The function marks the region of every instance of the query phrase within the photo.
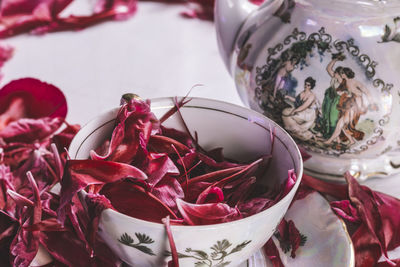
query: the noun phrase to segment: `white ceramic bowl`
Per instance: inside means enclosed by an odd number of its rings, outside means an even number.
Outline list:
[[[172,231],[178,252],[188,256],[179,259],[180,266],[200,266],[201,261],[206,266],[216,266],[223,263],[228,265],[217,266],[235,266],[244,261],[257,251],[270,238],[278,224],[286,212],[300,183],[303,167],[300,153],[294,141],[283,129],[261,114],[242,107],[218,101],[197,98],[193,99],[181,109],[184,119],[191,131],[197,130],[200,145],[206,148],[224,147],[225,156],[239,160],[249,160],[265,154],[270,150],[270,130],[275,128],[276,134],[271,167],[265,177],[265,184],[282,183],[287,179],[289,169],[294,169],[298,179],[292,190],[276,204],[268,209],[255,215],[236,221],[214,225],[196,226],[172,226]],[[109,209],[102,211],[99,227],[99,234],[118,256],[127,263],[133,266],[163,266],[172,258],[164,253],[170,249],[165,229],[163,224],[149,222],[127,216],[114,210]],[[81,129],[72,142],[69,152],[72,158],[79,159],[84,159],[88,158],[90,150],[99,146],[107,136],[111,136],[118,107],[97,117]],[[173,106],[173,98],[161,98],[151,100],[152,110],[156,116],[160,117]],[[166,126],[183,130],[180,120],[176,114],[163,123]],[[148,248],[147,253],[135,246],[145,235],[152,240],[139,244]],[[130,235],[133,246],[124,245],[119,240],[123,239],[128,240]]]

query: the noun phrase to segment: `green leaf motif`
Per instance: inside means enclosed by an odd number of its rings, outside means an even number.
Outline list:
[[[192,251],[195,255],[196,256],[200,257],[200,258],[205,260],[209,258],[207,253],[203,251],[199,250],[192,250]]]
[[[251,241],[246,241],[238,245],[234,248],[232,250],[229,254],[235,253],[242,250],[242,249],[248,245]]]
[[[133,247],[147,254],[151,255],[155,255],[153,251],[149,248],[145,246],[141,245],[136,245]]]
[[[155,255],[151,248],[148,247],[141,244],[149,244],[154,242],[155,241],[148,236],[144,234],[139,233],[135,233],[136,238],[137,236],[138,241],[136,244],[135,241],[129,234],[125,233],[121,235],[121,237],[117,240],[121,243],[127,246],[129,246],[139,250],[146,254],[154,256]]]
[[[216,252],[220,252],[224,251],[230,247],[232,245],[228,240],[224,239],[225,240],[219,241],[216,242],[218,243],[213,246],[210,248]]]
[[[195,263],[195,267],[209,267],[210,266],[207,262],[203,261],[199,262],[197,262]]]
[[[125,233],[119,238],[121,239],[117,240],[123,244],[128,245],[134,242],[134,241],[131,236],[130,236],[126,233]]]
[[[212,250],[211,255],[202,250],[195,250],[191,248],[186,248],[184,253],[178,252],[178,258],[192,258],[196,260],[195,267],[224,267],[230,264],[231,262],[224,259],[229,255],[238,252],[248,245],[252,241],[245,241],[237,245],[228,253],[227,250],[233,245],[226,239],[216,242],[210,249]],[[172,252],[167,251],[163,254],[170,257]]]
[[[153,240],[148,236],[146,234],[136,233],[135,234],[138,239],[140,243],[149,244],[154,243],[154,240]]]

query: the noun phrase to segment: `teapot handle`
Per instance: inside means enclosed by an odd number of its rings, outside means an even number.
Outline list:
[[[257,21],[257,25],[261,24],[271,17],[281,6],[286,0],[267,0],[259,6],[253,3],[249,0],[215,0],[215,26],[216,28],[218,45],[221,56],[229,72],[230,70],[230,66],[231,56],[233,52],[236,39],[242,27],[249,16],[262,14],[260,21]]]

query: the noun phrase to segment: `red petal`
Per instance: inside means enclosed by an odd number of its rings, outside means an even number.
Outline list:
[[[375,193],[367,187],[358,185],[356,179],[346,172],[345,177],[349,186],[349,197],[351,202],[355,206],[364,225],[368,228],[371,241],[380,245],[381,252],[387,261],[390,262],[388,258],[387,251],[388,247],[387,246],[393,239],[397,245],[400,245],[400,239],[398,236],[394,236],[393,233],[396,233],[400,223],[399,215],[400,201],[385,195],[386,199],[392,198],[390,211],[392,212],[381,214],[381,204],[378,200],[379,194]],[[356,261],[365,261],[367,257],[360,258],[357,250],[358,248],[355,244],[356,254]],[[360,244],[360,242],[356,240],[356,244],[363,246],[367,244]],[[371,249],[371,257],[374,257]],[[385,230],[384,226],[388,226]],[[378,259],[377,258],[375,262],[376,264]],[[397,212],[393,211],[397,210]]]
[[[24,106],[26,109],[26,117],[31,118],[38,118],[49,117],[53,118],[58,117],[65,118],[67,113],[67,103],[64,94],[56,87],[50,84],[45,83],[33,78],[25,78],[12,81],[0,89],[0,114],[6,113],[10,103],[15,99],[22,99]],[[21,118],[12,116],[14,120]]]
[[[120,110],[117,117],[117,125],[114,129],[108,150],[107,155],[100,156],[93,152],[91,154],[92,159],[113,161],[125,163],[130,163],[136,159],[137,163],[141,164],[147,154],[147,150],[146,147],[152,131],[157,121],[156,117],[150,110],[149,102],[132,99],[130,103],[124,105]]]
[[[131,177],[139,179],[146,179],[147,177],[142,171],[130,165],[121,163],[104,161],[88,160],[71,160],[66,163],[63,176],[61,183],[62,188],[61,191],[60,204],[58,210],[58,217],[61,222],[64,222],[65,218],[65,208],[70,202],[75,194],[86,187],[87,185],[96,184],[100,184],[100,185],[120,180],[127,177]]]
[[[327,194],[341,200],[344,199],[348,199],[348,196],[347,185],[335,183],[331,183],[325,182],[319,179],[317,179],[305,174],[303,174],[302,179],[302,184],[306,185],[311,188],[323,194]]]
[[[86,16],[78,16],[72,15],[64,18],[59,17],[51,22],[53,23],[48,23],[41,25],[35,29],[34,33],[39,34],[50,32],[64,31],[73,30],[80,30],[99,23],[109,20],[124,20],[129,18],[134,15],[137,9],[137,0],[99,0],[96,4],[94,13],[90,15]]]
[[[104,186],[100,193],[105,195],[109,199],[116,210],[127,215],[140,219],[160,223],[162,219],[169,215],[173,218],[177,218],[175,214],[163,203],[152,194],[146,190],[143,186],[127,181],[122,181]]]
[[[272,263],[274,267],[284,267],[284,266],[280,258],[278,249],[272,239],[269,239],[267,243],[263,246],[263,249],[265,253],[268,257]]]
[[[152,153],[148,156],[149,160],[145,173],[146,172],[148,176],[148,180],[146,181],[150,184],[148,185],[154,186],[167,174],[174,175],[178,175],[179,171],[172,160],[169,158],[167,154],[158,154]]]
[[[222,189],[218,187],[209,187],[201,193],[198,197],[196,204],[215,203],[219,203],[223,201],[224,199],[224,195]]]
[[[176,204],[176,201],[179,197],[181,200],[184,196],[184,193],[182,188],[178,181],[177,181],[175,177],[167,176],[162,177],[164,178],[159,182],[157,184],[152,190],[151,193],[155,195],[155,196],[172,210],[176,213],[178,212]]]
[[[183,144],[179,142],[178,141],[168,137],[160,135],[152,135],[149,140],[148,146],[150,150],[159,153],[175,154],[177,152],[172,148],[172,144],[176,148],[179,154],[185,154],[189,152],[189,148]]]
[[[9,142],[20,142],[29,143],[37,140],[39,141],[45,139],[51,135],[62,125],[63,119],[58,117],[54,118],[47,117],[45,118],[35,119],[31,119],[23,118],[13,122],[9,123],[0,133],[0,137]]]
[[[52,142],[54,142],[60,154],[63,153],[65,148],[68,149],[71,142],[73,138],[80,129],[80,125],[70,125],[68,124],[66,128],[61,132],[57,134],[52,137]]]
[[[351,204],[349,200],[343,200],[341,201],[334,201],[330,202],[331,208],[335,211],[337,215],[348,221],[355,223],[361,222],[357,211]]]
[[[178,208],[184,219],[185,223],[192,225],[203,225],[216,224],[236,220],[242,217],[238,209],[229,207],[228,205],[221,203],[197,204],[192,204],[184,201],[180,199],[177,199],[177,204]]]

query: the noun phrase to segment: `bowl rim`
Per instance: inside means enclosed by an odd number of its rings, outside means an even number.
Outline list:
[[[298,159],[298,169],[296,175],[296,180],[295,184],[287,194],[277,202],[270,207],[262,211],[247,217],[232,221],[223,223],[202,225],[175,225],[171,224],[171,228],[176,230],[185,228],[198,229],[203,229],[230,226],[238,224],[242,224],[262,216],[280,203],[284,202],[291,198],[293,198],[301,182],[304,168],[301,154],[298,146],[288,132],[271,119],[260,113],[251,109],[231,103],[219,100],[201,97],[186,97],[199,103],[194,107],[207,108],[206,104],[217,104],[218,108],[210,108],[213,110],[226,113],[240,117],[245,119],[245,117],[237,112],[240,111],[244,114],[257,116],[262,118],[264,123],[269,124],[270,129],[278,128],[284,135],[295,149],[295,155],[294,160]],[[75,148],[74,154],[71,158],[75,159],[83,142],[91,135],[84,136],[77,148],[74,142],[77,142],[77,137],[80,137],[79,133],[82,133],[82,129],[92,124],[97,120],[108,115],[117,114],[117,112],[120,108],[120,106],[109,109],[93,118],[83,125],[79,131],[72,140],[69,148]],[[110,213],[110,215],[119,217],[120,219],[134,221],[148,226],[152,226],[156,228],[165,228],[163,223],[152,222],[140,219],[124,214],[113,209],[108,208],[103,210],[101,216],[105,213]],[[175,97],[164,97],[150,98],[150,105],[152,112],[153,110],[152,103],[159,103],[168,102],[173,103],[175,99],[179,100],[185,97],[181,96]],[[92,130],[92,133],[106,124],[115,119],[111,119],[106,122],[102,123]],[[253,122],[268,131],[271,131],[256,121]],[[228,111],[224,110],[224,107],[228,107],[235,110],[233,111]],[[281,141],[287,149],[290,146]],[[188,104],[183,107],[191,107]],[[161,106],[160,108],[165,108],[165,106]],[[282,217],[285,216],[283,212]]]

